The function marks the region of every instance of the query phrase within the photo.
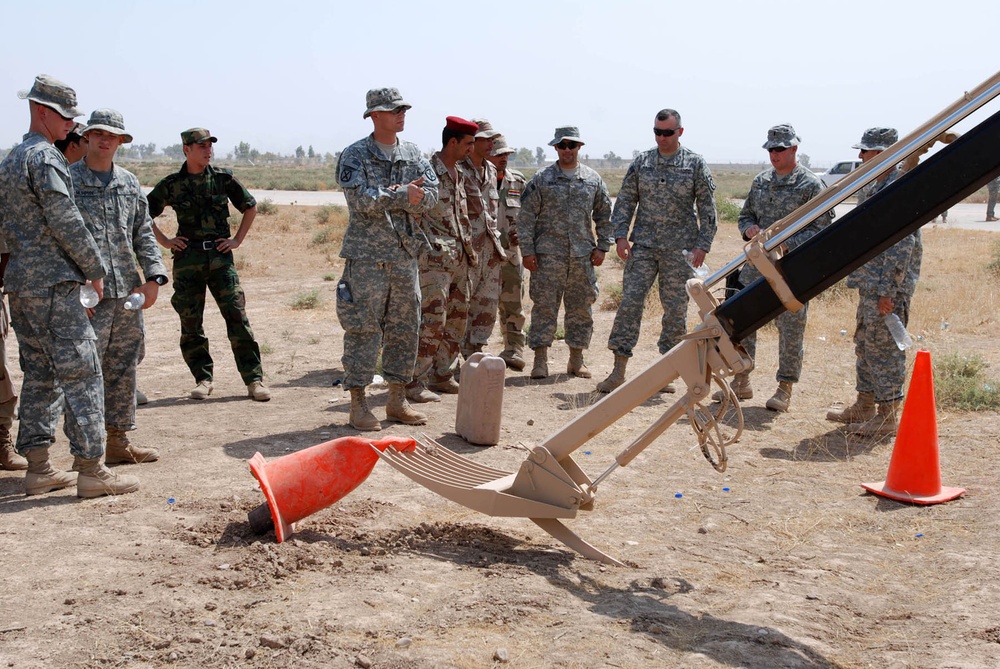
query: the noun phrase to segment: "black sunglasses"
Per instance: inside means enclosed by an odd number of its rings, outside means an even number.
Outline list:
[[[673,129],[664,129],[654,128],[653,131],[656,136],[670,137],[677,133],[681,128]]]
[[[788,147],[772,147],[768,149],[767,149],[769,153],[781,153],[787,150]]]
[[[558,144],[554,147],[560,150],[572,150],[577,148],[582,145],[578,142],[570,141],[563,141]]]

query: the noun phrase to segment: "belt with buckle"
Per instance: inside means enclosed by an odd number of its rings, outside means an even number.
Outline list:
[[[189,248],[192,248],[196,250],[208,251],[217,249],[216,242],[215,240],[189,240]]]

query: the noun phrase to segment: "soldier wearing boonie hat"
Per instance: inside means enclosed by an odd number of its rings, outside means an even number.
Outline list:
[[[96,333],[104,379],[104,400],[107,441],[105,464],[151,462],[159,458],[156,450],[131,444],[127,433],[135,428],[136,369],[144,353],[144,332],[142,311],[126,308],[126,301],[133,294],[141,295],[144,309],[154,305],[160,286],[167,283],[167,270],[153,232],[147,201],[137,177],[114,162],[118,147],[134,138],[126,131],[123,116],[113,109],[98,109],[93,112],[82,132],[87,138],[87,153],[84,159],[70,166],[76,201],[85,222],[97,241],[104,261],[110,271],[105,283],[103,299],[92,309],[91,322]]]
[[[39,75],[30,90],[19,93],[20,98],[30,100],[31,126],[23,141],[0,164],[0,211],[4,211],[3,236],[10,245],[10,261],[4,278],[10,299],[11,321],[19,340],[23,379],[17,449],[28,460],[25,488],[27,494],[39,494],[77,484],[77,496],[88,497],[137,491],[139,481],[113,473],[102,464],[105,447],[103,382],[93,327],[80,302],[80,286],[87,281],[101,296],[107,271],[95,238],[88,229],[74,201],[72,180],[65,157],[51,143],[64,138],[74,125],[73,117],[79,115],[74,89],[47,75]],[[66,403],[64,430],[69,436],[76,474],[54,470],[47,453],[55,438],[59,413],[51,411],[51,398],[61,392]]]
[[[857,398],[855,403],[842,410],[829,411],[826,419],[848,424],[847,431],[861,436],[878,437],[895,434],[906,372],[906,353],[898,348],[883,319],[890,314],[896,314],[905,327],[910,313],[910,304],[919,276],[922,254],[921,234],[919,229],[848,275],[847,286],[859,290],[855,336]],[[860,142],[855,145],[863,162],[870,162],[899,139],[897,130],[886,127],[872,127],[864,132]],[[858,193],[858,206],[893,183],[902,173],[898,166],[881,175]]]

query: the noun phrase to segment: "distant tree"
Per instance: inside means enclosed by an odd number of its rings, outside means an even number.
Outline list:
[[[811,168],[811,159],[809,155],[804,153],[798,153],[798,160],[801,165],[808,169]]]
[[[172,160],[184,160],[183,146],[179,143],[173,145],[167,146],[162,149],[163,155]]]
[[[325,163],[330,164],[334,163],[336,159],[334,155],[329,152],[328,152],[326,153],[325,153],[323,158]]]
[[[300,160],[305,157],[306,153],[304,149],[300,144],[295,150],[295,157]]]
[[[309,145],[307,155],[310,160],[314,159],[316,157],[316,153],[312,145]]]
[[[536,165],[540,166],[544,165],[545,161],[545,152],[542,147],[536,147],[535,155]]]
[[[613,151],[610,151],[603,156],[604,160],[608,162],[611,167],[618,167],[622,164],[623,160],[622,158],[616,155]]]
[[[233,153],[235,160],[242,162],[250,160],[252,149],[248,142],[242,141],[234,148]]]
[[[515,164],[523,166],[530,166],[533,162],[533,155],[531,151],[528,147],[522,147],[514,154],[513,161]]]

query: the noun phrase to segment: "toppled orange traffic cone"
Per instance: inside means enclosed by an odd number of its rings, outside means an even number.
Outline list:
[[[966,492],[963,488],[943,487],[941,482],[935,404],[930,355],[928,351],[922,350],[917,353],[909,390],[906,397],[886,480],[880,483],[865,483],[861,486],[872,493],[899,501],[928,505],[953,500]]]
[[[411,438],[389,437],[376,441],[357,436],[350,436],[329,441],[276,459],[268,463],[258,451],[249,461],[251,471],[258,481],[267,501],[248,515],[251,526],[258,534],[273,529],[279,544],[294,532],[294,523],[333,504],[351,492],[369,476],[378,460],[377,452],[391,447],[398,451],[413,451],[417,443]]]

